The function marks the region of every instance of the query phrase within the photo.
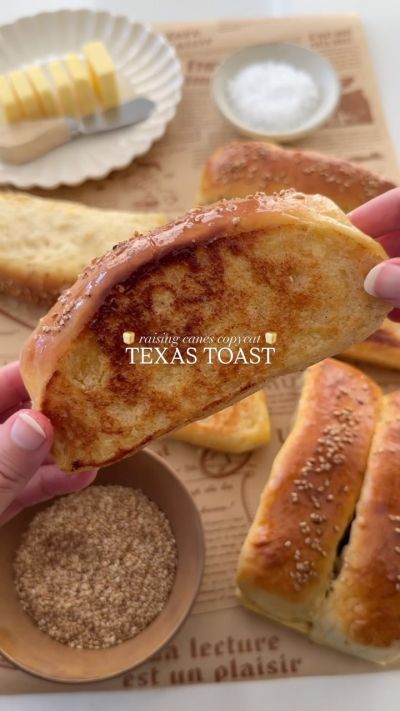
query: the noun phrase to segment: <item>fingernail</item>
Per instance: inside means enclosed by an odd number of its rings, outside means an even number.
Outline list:
[[[364,283],[364,287],[368,294],[385,299],[400,299],[400,264],[388,263],[383,263],[375,266],[368,274]]]
[[[15,420],[11,428],[10,435],[13,442],[22,449],[27,450],[36,450],[41,446],[46,438],[46,433],[36,420],[28,414],[22,411]]]

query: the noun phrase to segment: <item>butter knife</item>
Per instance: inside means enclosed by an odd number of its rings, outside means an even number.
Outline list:
[[[117,108],[93,114],[84,118],[64,117],[25,122],[0,127],[0,159],[8,163],[21,164],[31,161],[68,142],[80,136],[89,135],[110,131],[139,123],[147,119],[155,108],[155,103],[151,100],[144,97],[138,97],[123,104]]]

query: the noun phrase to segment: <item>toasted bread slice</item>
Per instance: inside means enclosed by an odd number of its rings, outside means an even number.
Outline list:
[[[119,241],[126,240],[135,234],[149,231],[167,222],[164,215],[123,212],[93,208],[68,201],[44,199],[22,194],[3,191],[0,195],[0,292],[38,302],[54,302],[63,289],[71,285],[85,266],[95,257],[101,255]]]
[[[198,446],[230,453],[241,453],[253,450],[268,443],[271,435],[270,422],[265,393],[261,390],[250,396],[206,418],[187,425],[173,434],[174,439],[189,443]]]
[[[342,358],[374,364],[386,368],[391,368],[400,370],[400,324],[386,318],[380,328],[372,334],[364,341],[352,346],[344,352],[339,355]]]
[[[260,194],[192,210],[183,218],[152,233],[120,244],[101,258],[95,260],[43,318],[22,351],[21,369],[34,406],[44,412],[52,421],[55,431],[53,452],[59,466],[68,471],[103,465],[122,458],[158,437],[211,414],[260,389],[268,377],[302,369],[367,337],[379,326],[390,307],[366,293],[362,285],[369,270],[387,256],[380,245],[353,227],[336,205],[322,196],[307,196],[291,191],[271,197]],[[143,357],[143,339],[166,333],[178,337],[184,363],[165,364],[152,349]],[[260,363],[252,354],[255,346],[242,339],[242,358],[237,347],[232,352],[235,363],[226,364],[230,354],[222,350],[221,340],[231,337],[259,339],[270,330],[278,335],[274,354],[259,351]],[[136,365],[129,364],[133,354],[122,341],[125,331],[135,332]],[[189,344],[199,337],[215,340],[197,347],[195,363],[190,356]],[[170,361],[176,350],[169,345],[166,354]]]

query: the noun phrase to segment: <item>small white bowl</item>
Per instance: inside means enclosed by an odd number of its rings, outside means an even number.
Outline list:
[[[340,97],[341,89],[338,77],[334,69],[328,60],[320,54],[316,52],[303,47],[286,43],[268,43],[247,47],[228,57],[217,69],[212,82],[212,91],[214,99],[219,109],[226,119],[238,130],[244,134],[255,138],[275,140],[282,143],[300,139],[318,128],[328,120],[336,109]],[[238,116],[230,99],[228,89],[229,81],[243,68],[253,63],[267,62],[270,61],[290,64],[295,68],[305,71],[313,78],[319,90],[319,102],[313,114],[305,121],[292,130],[278,133],[263,132],[256,128],[250,122],[244,122],[243,118]]]

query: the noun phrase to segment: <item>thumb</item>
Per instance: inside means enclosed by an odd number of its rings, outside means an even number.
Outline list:
[[[51,423],[43,414],[29,410],[20,410],[3,423],[0,428],[0,515],[5,511],[40,466],[50,450],[53,434],[53,429]]]
[[[394,258],[380,263],[373,268],[368,274],[364,283],[364,288],[370,295],[378,297],[387,301],[392,305],[396,307],[400,307],[400,258]]]

